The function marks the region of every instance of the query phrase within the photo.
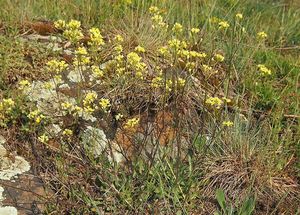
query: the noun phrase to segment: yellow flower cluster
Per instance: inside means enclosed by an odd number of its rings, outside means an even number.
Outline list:
[[[10,98],[6,99],[3,99],[0,103],[0,126],[2,126],[6,127],[8,125],[6,125],[7,123],[10,119],[10,117],[9,117],[12,112],[12,111],[15,106],[15,102]]]
[[[73,135],[73,131],[69,129],[64,129],[63,134],[64,135],[69,137]]]
[[[66,24],[66,28],[69,29],[76,30],[74,29],[78,29],[82,26],[81,25],[80,21],[75,20],[71,19],[73,20],[70,20],[70,22]]]
[[[21,80],[18,85],[19,85],[19,89],[22,90],[24,90],[30,88],[31,84],[28,80]]]
[[[54,88],[55,86],[55,84],[53,82],[49,81],[45,82],[43,85],[44,89],[50,90]]]
[[[243,19],[243,14],[239,13],[237,13],[236,16],[237,19]]]
[[[157,7],[153,6],[149,8],[149,11],[152,16],[151,19],[153,23],[152,27],[156,29],[166,30],[168,27],[168,25],[164,21],[159,9]]]
[[[213,24],[220,23],[222,20],[223,22],[223,20],[217,17],[212,17],[208,20]]]
[[[144,53],[145,52],[145,48],[141,47],[143,46],[137,45],[139,46],[135,47],[135,51],[137,52]]]
[[[155,6],[151,6],[149,9],[150,14],[158,14],[159,12],[159,8]]]
[[[187,43],[185,41],[181,41],[175,38],[170,40],[169,39],[168,44],[171,49],[175,49],[176,51],[180,49],[184,49],[187,48]]]
[[[110,101],[110,100],[105,98],[101,98],[99,102],[100,107],[106,112],[109,107],[111,106]]]
[[[199,58],[197,59],[205,58],[207,56],[206,53],[202,52],[193,51],[189,51],[185,49],[181,50],[180,49],[177,53],[181,58],[189,60],[189,59],[194,58],[194,59]]]
[[[122,45],[118,44],[120,45],[118,45],[114,47],[114,51],[119,55],[122,53],[123,49]]]
[[[184,87],[186,83],[186,80],[182,78],[179,77],[177,80],[177,83],[179,87]]]
[[[94,66],[91,66],[92,73],[95,78],[99,78],[103,77],[104,73],[102,70],[100,70],[99,66],[92,65]]]
[[[160,76],[156,76],[156,77],[152,79],[151,84],[152,87],[155,88],[163,87],[164,83],[163,78]],[[180,88],[184,87],[186,83],[186,80],[180,77],[179,76],[175,82],[176,84],[177,82],[177,87]],[[165,84],[166,86],[165,85],[166,92],[170,92],[172,91],[172,87],[173,83],[171,79],[167,79]]]
[[[172,91],[173,85],[173,81],[171,79],[167,79],[166,81],[166,85],[165,88],[167,93]]]
[[[207,73],[212,71],[213,68],[211,66],[204,64],[203,63],[202,67],[205,73],[206,72]]]
[[[59,29],[64,30],[63,35],[70,41],[74,43],[78,42],[79,41],[84,37],[83,34],[80,29],[81,25],[81,23],[80,22],[76,20],[72,20],[68,23],[62,20],[59,20],[54,23],[55,27]]]
[[[41,111],[37,109],[37,110],[32,111],[26,116],[30,119],[33,120],[36,124],[40,124],[41,122],[45,117],[41,112]]]
[[[73,104],[72,104],[69,102],[65,102],[61,103],[61,105],[62,109],[67,111],[68,113],[72,113],[71,112],[73,109]]]
[[[262,75],[271,75],[272,74],[271,70],[266,67],[265,65],[261,64],[260,64],[256,67],[258,67],[259,71]]]
[[[170,55],[170,53],[167,46],[163,46],[158,49],[158,54],[161,56],[165,57],[169,55]]]
[[[6,99],[3,99],[1,103],[0,101],[0,112],[3,112],[8,113],[12,111],[12,110],[15,106],[15,102],[10,98]]]
[[[129,54],[128,52],[127,58],[127,62],[132,69],[135,70],[136,74],[137,77],[142,78],[143,78],[143,73],[145,72],[146,68],[146,64],[140,61],[143,59],[135,52],[130,52]]]
[[[86,113],[90,113],[94,112],[95,109],[93,107],[93,102],[97,99],[98,95],[94,92],[91,92],[87,93],[83,101],[84,111],[88,112]]]
[[[54,24],[55,28],[62,30],[66,27],[66,22],[65,21],[60,19],[60,20],[55,21]]]
[[[118,121],[122,119],[123,117],[124,116],[120,113],[118,113],[115,117],[116,120]]]
[[[264,40],[269,36],[263,31],[257,33],[257,38],[261,40]]]
[[[83,113],[83,108],[82,108],[69,102],[65,102],[61,103],[62,110],[66,111],[68,113],[73,115],[74,116],[82,115]],[[94,110],[91,106],[92,102],[90,103],[86,102],[86,106],[84,108],[85,108],[84,110],[88,113],[90,113],[94,111]]]
[[[75,51],[76,56],[73,63],[75,66],[83,65],[86,65],[90,63],[90,57],[88,55],[87,49],[84,47],[78,47],[76,51],[75,49]]]
[[[141,58],[138,54],[134,52],[130,52],[127,56],[127,61],[130,65],[134,65],[138,64],[141,60]]]
[[[114,38],[115,42],[119,44],[123,42],[124,40],[124,38],[119,34],[117,34]]]
[[[59,74],[63,71],[68,67],[68,64],[64,61],[60,61],[53,59],[55,60],[51,60],[47,63],[48,71],[49,71],[55,74]]]
[[[75,54],[78,55],[87,55],[88,53],[85,47],[78,47],[76,51],[75,49]]]
[[[231,121],[224,121],[222,124],[223,126],[230,127],[234,125],[235,124]]]
[[[219,29],[226,29],[230,27],[229,23],[226,21],[221,21],[217,24],[219,24]]]
[[[206,101],[205,103],[216,108],[216,109],[220,109],[221,105],[222,107],[223,102],[220,98],[216,97],[209,97]]]
[[[225,59],[225,57],[223,55],[219,54],[215,54],[213,59],[219,62],[223,62]]]
[[[198,28],[192,28],[191,31],[192,34],[196,34],[200,32],[200,29]]]
[[[138,125],[138,124],[140,120],[139,118],[131,118],[133,119],[128,119],[127,122],[126,122],[124,127],[127,128],[133,128]]]
[[[92,28],[89,30],[90,36],[90,42],[89,40],[88,45],[95,47],[99,47],[103,45],[104,45],[104,40],[102,35],[101,34],[100,30],[97,28]]]
[[[156,77],[152,79],[151,85],[153,88],[157,88],[162,86],[163,82],[163,80],[161,76],[156,76]]]
[[[183,26],[179,23],[175,23],[172,29],[172,31],[176,34],[182,33],[183,31]]]
[[[49,137],[45,134],[44,134],[40,136],[39,135],[38,140],[42,143],[47,143],[49,141]]]

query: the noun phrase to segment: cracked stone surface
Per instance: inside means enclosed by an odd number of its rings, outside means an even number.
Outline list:
[[[48,197],[51,192],[46,192],[43,182],[39,178],[32,174],[30,164],[24,158],[20,156],[16,156],[13,158],[10,157],[4,146],[6,141],[4,137],[0,135],[0,215],[41,215]]]
[[[21,174],[26,172],[30,170],[30,165],[23,157],[19,156],[17,156],[13,159],[11,159],[8,155],[6,150],[3,145],[5,142],[4,136],[0,136],[0,180],[6,181],[10,181],[15,179]],[[17,209],[11,206],[3,206],[3,202],[5,198],[3,194],[4,193],[4,189],[1,185],[0,188],[0,214],[3,215],[8,214],[13,215],[18,214]]]

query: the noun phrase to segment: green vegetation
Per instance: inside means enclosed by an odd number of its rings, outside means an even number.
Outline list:
[[[120,0],[102,1],[98,0],[34,1],[0,0],[0,132],[10,139],[9,151],[14,151],[32,161],[36,174],[55,195],[48,195],[44,214],[240,214],[295,214],[299,213],[300,145],[300,12],[299,1],[275,0]]]

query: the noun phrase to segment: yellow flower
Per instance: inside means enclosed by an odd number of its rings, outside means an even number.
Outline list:
[[[79,29],[81,25],[80,21],[74,20],[72,19],[66,26],[66,28],[74,30],[75,29]]]
[[[138,54],[134,52],[130,52],[127,56],[127,60],[130,65],[134,65],[138,64],[141,60],[141,58]]]
[[[183,31],[183,26],[179,23],[175,23],[172,29],[173,32],[176,33],[182,33]]]
[[[92,28],[89,30],[90,34],[90,40],[88,44],[91,46],[100,46],[104,45],[104,40],[102,35],[101,34],[100,30],[97,28]]]
[[[64,129],[63,134],[63,135],[68,136],[72,136],[73,135],[73,131],[69,129]]]
[[[74,113],[73,114],[74,116],[77,115],[81,114],[83,111],[84,110],[80,107],[76,105],[74,108]]]
[[[53,59],[55,60],[50,60],[47,64],[48,69],[49,71],[57,74],[60,73],[68,67],[67,63],[64,61],[60,61]]]
[[[206,53],[203,52],[191,51],[190,50],[189,55],[192,57],[201,58],[205,58],[207,56]]]
[[[15,106],[15,102],[10,98],[6,99],[3,99],[1,103],[0,101],[0,111],[5,111],[3,112],[8,113],[12,111],[12,110]]]
[[[184,87],[186,82],[186,80],[179,77],[177,80],[177,84],[178,82],[179,87]]]
[[[134,52],[130,52],[127,56],[127,61],[130,67],[136,71],[136,73],[137,77],[142,78],[143,78],[143,72],[144,72],[146,68],[146,64],[142,62],[141,61],[142,58],[136,53]]]
[[[42,120],[44,117],[44,115],[39,115],[41,116],[37,116],[35,120],[36,124],[40,124]]]
[[[217,108],[215,109],[220,109],[221,105],[222,107],[223,101],[217,97],[209,97],[206,101],[205,103],[211,105],[211,106],[215,106]]]
[[[40,136],[39,135],[38,140],[42,143],[47,143],[49,141],[49,137],[45,134],[44,134]]]
[[[262,75],[271,75],[272,73],[272,71],[265,66],[266,65],[260,64],[257,66]]]
[[[214,56],[214,60],[218,61],[219,62],[223,62],[225,58],[224,57],[223,55],[219,54],[215,54]]]
[[[186,69],[189,71],[193,71],[191,70],[195,69],[196,65],[195,62],[188,62],[186,65]]]
[[[88,93],[87,93],[83,101],[84,106],[87,106],[91,104],[97,99],[98,95],[94,92],[90,92]]]
[[[104,74],[102,70],[99,70],[101,69],[97,66],[94,66],[94,65],[90,68],[92,69],[92,73],[95,77],[99,78],[103,77]]]
[[[45,116],[41,113],[41,111],[37,109],[37,110],[32,111],[27,115],[29,119],[34,120],[36,124],[40,124],[43,118],[44,120]]]
[[[171,79],[168,79],[166,82],[166,87],[165,85],[166,92],[171,92],[172,90],[173,83]]]
[[[105,111],[111,106],[110,101],[109,99],[101,98],[99,102],[100,107]]]
[[[230,26],[228,22],[226,21],[220,21],[219,24],[219,29],[226,29]]]
[[[55,29],[56,28],[61,30],[64,29],[66,26],[66,24],[64,20],[58,20],[54,22]]]
[[[162,77],[158,76],[154,78],[153,77],[151,84],[151,85],[153,88],[157,88],[161,86],[162,86],[162,81],[163,81]]]
[[[149,12],[152,14],[154,14],[159,12],[159,8],[155,6],[152,6],[149,8]]]
[[[231,121],[224,121],[222,124],[223,126],[230,127],[234,125],[235,124]]]
[[[176,50],[180,49],[184,49],[188,46],[187,45],[185,41],[181,41],[177,39],[172,39],[168,41],[168,43],[169,47],[174,49]]]
[[[88,105],[84,107],[83,111],[88,114],[92,113],[96,110],[95,109]]]
[[[19,83],[19,89],[22,90],[23,90],[31,86],[30,82],[27,80],[21,80]]]
[[[85,47],[79,47],[77,48],[79,49],[75,50],[75,54],[78,55],[87,55],[88,53]]]
[[[116,72],[118,75],[123,75],[126,69],[123,67],[119,68],[118,69],[117,67]]]
[[[164,47],[160,47],[158,50],[158,52],[161,56],[165,56],[169,54],[168,47],[166,46],[162,46]]]
[[[138,118],[133,118],[128,120],[126,121],[128,122],[126,122],[124,127],[127,128],[133,128],[134,127],[139,123],[140,119]]]
[[[53,83],[48,81],[47,83],[46,81],[43,85],[44,88],[48,90],[50,90],[54,88],[55,87]]]
[[[117,34],[114,39],[117,43],[121,43],[125,40],[124,39],[122,36],[118,34],[118,36]]]
[[[114,49],[117,53],[117,54],[121,54],[123,50],[123,49],[122,45],[118,44],[120,45],[115,46]]]
[[[243,19],[243,14],[239,13],[237,13],[236,16],[237,19]]]
[[[54,78],[55,82],[58,83],[62,83],[63,82],[62,77],[61,75],[55,75]]]
[[[196,34],[200,32],[200,29],[198,28],[192,28],[191,31],[191,33]]]
[[[67,110],[71,111],[70,110],[72,109],[73,105],[69,102],[63,102],[62,104],[61,102],[62,109]]]
[[[135,51],[138,52],[144,53],[145,51],[145,50],[142,46],[138,45],[140,46],[135,47]]]
[[[152,15],[151,19],[153,23],[152,28],[162,29],[165,30],[169,27],[168,26],[163,20],[163,17],[161,15],[157,14],[153,16]]]
[[[83,55],[78,58],[76,57],[74,60],[73,65],[75,66],[86,65],[90,63],[90,57],[88,57]]]
[[[269,36],[263,31],[257,33],[257,38],[261,40],[263,40],[267,38]]]
[[[115,117],[116,120],[118,121],[123,118],[123,115],[120,113],[118,113]]]
[[[205,64],[202,65],[204,72],[210,72],[213,68]]]
[[[63,36],[67,38],[70,41],[74,43],[75,43],[81,40],[84,36],[80,29],[80,22],[74,20],[70,22],[66,25],[66,29],[63,33]]]

